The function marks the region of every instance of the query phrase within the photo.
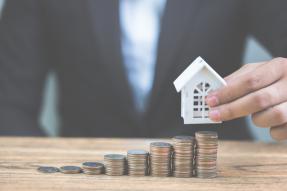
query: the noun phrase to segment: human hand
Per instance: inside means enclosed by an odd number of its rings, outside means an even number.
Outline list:
[[[279,140],[287,139],[287,58],[275,58],[270,61],[258,63],[248,64],[245,65],[235,72],[225,78],[227,86],[212,92],[206,97],[206,103],[210,106],[209,117],[214,121],[225,121],[245,116],[251,114],[253,123],[260,127],[270,127],[270,133],[273,138]]]

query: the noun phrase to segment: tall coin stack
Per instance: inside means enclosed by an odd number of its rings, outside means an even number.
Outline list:
[[[164,177],[170,176],[171,172],[171,161],[172,145],[168,143],[162,142],[154,142],[150,144],[150,168],[151,176]]]
[[[175,177],[184,178],[191,177],[193,174],[193,168],[194,148],[194,138],[190,136],[176,136],[172,138],[173,142],[173,146],[174,150],[173,155],[173,172]]]
[[[120,176],[125,174],[126,170],[126,157],[125,155],[115,154],[108,154],[104,156],[105,169],[105,173],[110,176]]]
[[[200,131],[195,133],[196,143],[196,155],[195,159],[196,167],[196,176],[200,178],[213,178],[217,176],[217,155],[218,141],[218,137],[217,132],[209,131]]]
[[[148,152],[144,150],[130,150],[127,152],[128,166],[128,172],[130,176],[143,176],[147,175],[148,171]]]

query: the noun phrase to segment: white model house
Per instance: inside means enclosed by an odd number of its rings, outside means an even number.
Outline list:
[[[193,124],[216,123],[209,119],[208,114],[209,108],[205,102],[205,98],[210,90],[214,90],[226,85],[226,83],[222,77],[217,73],[200,57],[197,57],[184,71],[174,82],[175,87],[177,92],[181,92],[181,116],[184,120],[184,124]]]

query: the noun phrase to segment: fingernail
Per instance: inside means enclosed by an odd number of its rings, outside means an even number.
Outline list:
[[[209,114],[209,118],[214,121],[217,122],[221,121],[220,117],[220,113],[218,109],[210,109]]]
[[[206,103],[211,107],[213,107],[219,104],[218,98],[216,96],[212,95],[211,96],[207,96],[206,99]]]

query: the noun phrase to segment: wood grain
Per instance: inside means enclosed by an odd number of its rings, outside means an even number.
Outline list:
[[[142,190],[169,190],[173,191],[182,190],[226,190],[230,191],[235,190],[287,190],[287,145],[283,143],[271,144],[244,142],[220,142],[219,146],[218,161],[219,175],[216,179],[180,178],[132,177],[126,176],[112,177],[104,175],[94,176],[81,174],[69,175],[59,173],[55,174],[43,174],[36,171],[37,167],[41,165],[57,166],[66,165],[79,165],[85,161],[89,161],[102,160],[104,154],[111,153],[121,153],[125,154],[128,149],[149,149],[149,143],[156,139],[108,139],[102,138],[98,139],[88,138],[28,138],[2,137],[0,140],[0,191],[29,190],[47,190],[51,191],[64,190],[70,191],[77,190],[129,190],[133,191]]]

